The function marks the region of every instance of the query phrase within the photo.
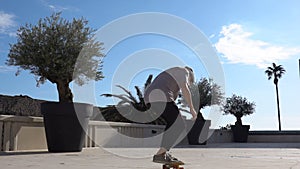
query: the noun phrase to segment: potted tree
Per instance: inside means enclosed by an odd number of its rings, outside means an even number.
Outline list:
[[[44,121],[48,147],[49,152],[58,152],[81,151],[85,136],[85,131],[87,127],[89,118],[92,112],[93,105],[82,103],[73,103],[73,96],[69,84],[73,81],[80,85],[85,84],[87,80],[100,80],[103,78],[102,71],[102,63],[101,59],[105,56],[101,52],[103,43],[98,42],[93,38],[95,30],[87,27],[88,21],[82,18],[69,21],[61,17],[61,13],[55,13],[48,17],[39,20],[36,25],[28,24],[19,28],[17,35],[17,42],[11,46],[6,64],[20,67],[15,75],[19,74],[21,69],[28,70],[35,75],[38,86],[48,80],[52,83],[56,84],[59,97],[59,102],[46,102],[41,105],[41,110],[44,116]]]
[[[188,141],[190,145],[206,144],[206,142],[210,125],[211,120],[206,120],[201,112],[201,109],[206,108],[204,107],[215,105],[219,105],[222,103],[223,99],[223,95],[224,95],[221,90],[221,87],[215,83],[214,83],[212,79],[202,78],[200,79],[201,80],[190,86],[190,92],[191,90],[193,104],[196,110],[198,110],[198,115],[196,121],[194,122],[190,120],[187,120]],[[187,106],[186,102],[183,97],[179,96],[178,104],[184,109],[180,109],[184,111],[186,110],[183,108]],[[202,132],[203,136],[201,138],[201,134]]]
[[[250,129],[250,125],[243,125],[242,122],[241,118],[244,116],[254,113],[255,109],[255,104],[254,102],[250,102],[244,97],[238,96],[234,94],[231,97],[227,98],[226,97],[226,102],[224,106],[223,105],[223,110],[225,114],[225,115],[230,114],[236,117],[236,120],[235,125],[231,125],[231,129],[233,133],[234,141],[237,142],[247,142],[249,129]]]

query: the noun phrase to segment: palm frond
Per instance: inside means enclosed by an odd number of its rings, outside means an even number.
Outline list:
[[[270,68],[269,70],[270,66],[265,72],[267,74],[268,78],[269,81],[271,79],[273,75],[273,72]]]
[[[109,97],[113,97],[113,95],[111,94],[102,94],[99,96]]]
[[[127,98],[125,97],[127,96],[122,95],[108,94],[102,94],[99,96],[110,97],[115,97],[121,99],[123,101],[129,102],[131,101]]]
[[[272,63],[272,67],[268,67],[266,71],[265,70],[266,75],[267,73],[268,79],[272,79],[271,78],[274,74],[274,78],[279,78],[284,74],[285,70],[282,65],[277,65],[274,63]]]
[[[144,100],[144,96],[142,92],[141,91],[138,86],[135,86],[136,91],[140,102],[138,103],[140,103],[142,107],[146,107],[145,101]]]
[[[135,87],[137,94],[138,98],[141,100],[142,97],[143,99],[143,95],[141,91],[138,86],[135,86]]]
[[[121,100],[117,105],[119,105],[117,106],[123,105],[127,103],[131,105],[131,106],[137,110],[142,111],[146,111],[148,108],[145,103],[144,98],[144,94],[137,85],[136,87],[135,85],[136,94],[137,92],[138,99],[132,95],[132,93],[128,90],[122,86],[120,85],[116,85],[116,87],[118,87],[122,89],[125,93],[126,94],[121,94],[117,95],[113,94],[103,94],[100,96],[111,97],[115,97]],[[152,77],[154,76],[150,75],[149,76],[146,83],[145,82],[145,86],[147,86],[151,83],[152,79]]]
[[[277,78],[281,78],[282,76],[285,72],[285,69],[281,66],[283,65],[279,65],[274,68],[274,73]]]
[[[138,103],[138,102],[134,96],[133,97],[132,93],[120,85],[115,85],[125,91],[128,95],[128,98],[131,99],[134,103]]]
[[[278,74],[279,76],[277,77],[281,78],[281,76],[287,71],[281,66],[283,65],[279,65],[278,70]]]
[[[151,84],[153,76],[154,75],[150,74],[147,79],[145,84],[144,85],[144,90]]]
[[[272,72],[274,71],[274,68],[273,67],[269,67],[266,69]]]
[[[118,102],[117,106],[120,106],[125,104],[126,103],[130,104],[132,103],[127,101],[121,100],[122,101]]]

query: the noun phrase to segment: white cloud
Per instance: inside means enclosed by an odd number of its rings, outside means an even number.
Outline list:
[[[13,36],[14,34],[12,30],[17,24],[14,19],[15,19],[15,15],[6,13],[2,11],[0,11],[0,34],[6,34],[10,36]]]
[[[215,37],[215,34],[213,34],[209,36],[209,39],[211,39]]]
[[[56,5],[48,5],[49,8],[55,12],[60,12],[61,11],[68,10],[68,8]]]
[[[218,41],[215,45],[217,51],[222,54],[223,57],[227,59],[231,63],[239,63],[251,65],[255,65],[260,68],[265,68],[271,64],[272,62],[276,62],[280,60],[285,60],[297,54],[300,54],[300,47],[286,47],[269,43],[261,40],[257,40],[252,38],[253,32],[248,32],[243,29],[242,25],[238,24],[231,24],[222,27],[222,31],[220,33],[220,37]]]
[[[55,12],[59,12],[68,10],[71,11],[78,11],[78,8],[68,6],[68,7],[58,5],[52,4],[51,4],[46,0],[41,0],[41,3],[52,11]]]

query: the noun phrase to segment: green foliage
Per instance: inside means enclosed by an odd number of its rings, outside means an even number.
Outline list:
[[[120,122],[131,123],[138,123],[135,121],[131,121],[132,116],[136,115],[136,113],[142,113],[140,112],[134,111],[131,106],[127,105],[121,105],[117,106],[113,105],[114,106],[109,106],[102,108],[100,108],[100,113],[101,111],[102,116],[105,120],[106,121]],[[147,124],[160,125],[165,125],[166,123],[164,119],[160,117],[155,120],[150,122],[147,122]],[[147,112],[147,115],[152,115],[153,112]],[[122,114],[120,112],[121,110]],[[123,114],[124,113],[126,114]]]
[[[119,99],[120,99],[120,101],[117,105],[117,106],[121,106],[125,104],[129,104],[135,108],[136,109],[141,111],[145,111],[147,109],[146,105],[144,101],[144,94],[140,89],[138,86],[135,86],[136,91],[138,98],[137,100],[136,97],[134,97],[130,91],[119,85],[116,86],[120,88],[127,94],[103,94],[100,96],[111,97],[115,97]],[[144,86],[144,88],[145,90],[147,86],[150,85],[151,81],[152,81],[153,75],[149,75]]]
[[[40,19],[36,25],[26,24],[18,29],[17,38],[17,42],[9,47],[11,47],[6,64],[20,67],[15,75],[18,75],[22,69],[27,70],[36,76],[37,85],[42,84],[47,80],[58,85],[58,91],[60,95],[60,101],[72,101],[71,93],[68,84],[74,80],[80,85],[83,85],[89,79],[101,80],[103,78],[102,71],[102,63],[101,59],[105,56],[101,52],[103,43],[98,42],[94,38],[94,34],[95,30],[87,27],[88,21],[82,18],[80,19],[74,19],[71,21],[61,18],[61,13],[55,13],[48,17]]]
[[[125,88],[119,85],[116,86],[120,88],[126,93],[124,94],[103,94],[100,96],[110,97],[114,97],[120,99],[120,100],[117,105],[109,106],[105,107],[107,108],[102,108],[101,112],[105,120],[109,121],[122,122],[127,122],[132,123],[134,122],[128,119],[132,119],[130,117],[136,116],[141,114],[138,113],[146,113],[143,115],[146,119],[146,115],[150,117],[150,119],[155,119],[152,117],[156,117],[156,113],[150,110],[148,106],[145,104],[144,97],[144,92],[142,92],[138,86],[135,86],[135,87],[137,98],[128,90]],[[155,120],[148,123],[151,124],[157,124],[161,125],[166,124],[164,120],[160,117]],[[144,90],[146,89],[149,84],[150,86],[153,76],[154,75],[149,75],[144,86]],[[120,114],[119,110],[120,111],[124,113],[125,111],[125,114]]]
[[[236,124],[238,124],[242,125],[241,117],[254,113],[255,109],[255,104],[254,102],[250,102],[244,97],[238,96],[234,94],[231,97],[227,98],[226,97],[226,102],[224,106],[223,104],[223,110],[225,115],[230,114],[231,114],[235,116],[237,120]]]
[[[224,98],[223,95],[224,95],[222,91],[220,86],[215,83],[214,83],[212,79],[201,78],[200,81],[197,82],[191,85],[190,84],[190,89],[192,97],[193,104],[196,110],[198,110],[199,113],[201,109],[207,106],[218,105],[222,103]],[[186,107],[188,105],[187,104],[183,97],[180,95],[178,102],[182,107]]]

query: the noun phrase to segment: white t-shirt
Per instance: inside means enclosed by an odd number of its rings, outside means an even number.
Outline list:
[[[180,90],[180,86],[184,85],[188,82],[189,74],[188,70],[183,67],[174,67],[164,71],[157,76],[150,85],[146,88],[144,98],[146,103],[157,102],[170,102],[175,101],[178,96],[178,94]]]

